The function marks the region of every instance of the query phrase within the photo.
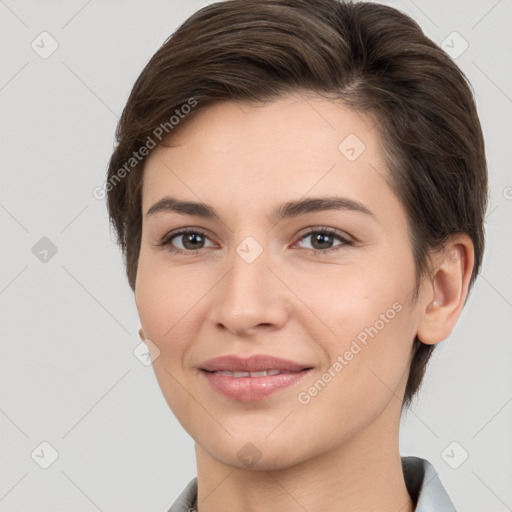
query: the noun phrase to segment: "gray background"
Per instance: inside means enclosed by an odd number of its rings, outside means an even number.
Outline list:
[[[131,2],[89,0],[43,1],[0,0],[0,145],[1,165],[0,220],[1,237],[0,294],[1,327],[0,392],[1,463],[0,468],[0,512],[85,511],[165,511],[196,472],[193,443],[167,407],[150,366],[146,368],[132,352],[139,345],[137,312],[124,273],[121,257],[109,230],[105,202],[94,198],[91,190],[103,184],[115,127],[132,85],[146,62],[173,30],[192,13],[207,4],[204,0]],[[510,371],[512,314],[512,231],[511,116],[512,110],[511,31],[512,1],[404,1],[391,3],[416,19],[432,39],[460,53],[465,42],[452,32],[457,31],[470,46],[455,59],[473,84],[486,139],[491,187],[490,205],[486,221],[487,245],[482,273],[452,336],[438,346],[416,405],[402,421],[401,454],[423,456],[433,463],[457,508],[469,512],[512,510],[512,375]],[[39,35],[46,30],[59,45],[53,54],[43,59],[39,53],[51,50],[52,38]],[[41,442],[50,443],[59,456],[46,470],[39,466],[52,462],[51,449]],[[58,251],[52,252],[46,236]]]

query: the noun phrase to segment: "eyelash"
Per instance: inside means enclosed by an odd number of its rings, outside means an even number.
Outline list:
[[[298,242],[299,242],[313,234],[329,235],[341,242],[341,244],[325,250],[319,249],[306,249],[316,255],[324,255],[338,250],[341,247],[354,245],[353,241],[349,239],[333,228],[323,227],[321,228],[311,228],[299,238]],[[173,239],[183,235],[198,234],[206,238],[208,238],[205,233],[197,229],[183,229],[176,232],[169,233],[156,244],[161,247],[168,247],[168,250],[174,253],[178,254],[197,255],[203,248],[192,250],[184,250],[173,247],[171,243]]]

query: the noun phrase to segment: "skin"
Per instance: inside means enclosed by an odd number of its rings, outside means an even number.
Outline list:
[[[388,176],[378,132],[370,118],[334,102],[293,94],[259,107],[227,101],[198,112],[173,134],[172,147],[156,147],[146,162],[142,195],[143,227],[135,294],[143,338],[152,340],[155,373],[167,403],[196,444],[199,511],[349,511],[412,512],[415,507],[405,487],[398,445],[400,411],[410,364],[412,343],[416,333],[424,343],[438,343],[450,334],[463,306],[473,265],[473,247],[467,235],[452,236],[444,251],[432,253],[433,273],[421,283],[419,299],[414,303],[415,270],[405,211],[386,180]],[[227,354],[268,354],[308,364],[314,370],[300,382],[258,402],[243,402],[227,398],[211,388],[197,367],[210,358]],[[397,303],[402,308],[336,375],[308,404],[299,403],[298,394],[308,390],[351,346],[352,341]],[[308,197],[341,196],[362,203],[373,215],[343,209],[311,212],[277,222],[267,217],[281,203]],[[217,211],[220,221],[167,211],[145,216],[150,207],[167,195],[183,200],[205,202]],[[197,254],[177,254],[156,244],[167,235],[185,226],[196,229],[205,236],[194,242]],[[337,147],[350,134],[355,134],[367,148],[352,162]],[[304,236],[309,228],[332,227],[353,242],[347,245],[335,237],[322,244],[315,235]],[[250,235],[264,251],[250,264],[235,250]],[[191,251],[185,236],[173,238],[174,248]],[[251,467],[238,454],[241,448],[254,455]]]

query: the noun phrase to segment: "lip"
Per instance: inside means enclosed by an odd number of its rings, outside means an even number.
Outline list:
[[[257,401],[265,399],[275,393],[295,384],[304,378],[312,370],[310,366],[292,361],[267,355],[256,355],[243,359],[237,356],[228,355],[209,360],[201,366],[201,372],[213,389],[231,399],[242,401]],[[225,371],[234,372],[257,372],[265,370],[278,370],[283,372],[277,375],[237,377],[216,373]]]

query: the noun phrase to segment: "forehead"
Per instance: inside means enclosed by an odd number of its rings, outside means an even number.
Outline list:
[[[386,186],[387,171],[379,135],[372,116],[356,112],[337,102],[310,95],[292,94],[274,101],[260,104],[233,101],[218,103],[196,112],[180,126],[167,141],[169,147],[156,147],[148,158],[144,169],[143,207],[144,211],[167,190],[185,197],[232,197],[235,189],[244,208],[272,199],[301,197],[309,193],[330,193],[334,190],[347,191],[363,197],[373,188]]]

